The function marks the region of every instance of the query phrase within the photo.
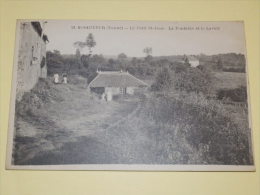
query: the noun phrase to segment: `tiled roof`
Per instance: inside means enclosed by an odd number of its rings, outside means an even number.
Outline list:
[[[107,71],[105,72],[98,72],[98,75],[90,82],[89,87],[137,87],[146,86],[148,85],[144,82],[138,79],[132,75],[127,72],[117,72]]]

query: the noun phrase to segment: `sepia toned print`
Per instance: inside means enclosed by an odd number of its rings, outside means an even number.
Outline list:
[[[249,95],[246,74],[247,70],[244,28],[243,22],[167,22],[52,20],[17,20],[16,53],[14,63],[12,100],[10,114],[8,151],[7,152],[7,169],[91,170],[106,170],[197,171],[254,171],[254,165],[251,136]]]

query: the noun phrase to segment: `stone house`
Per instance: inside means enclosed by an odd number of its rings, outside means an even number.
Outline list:
[[[111,101],[115,95],[124,95],[128,94],[129,95],[133,95],[137,89],[143,88],[148,86],[146,83],[135,77],[129,73],[128,72],[118,71],[108,71],[100,72],[102,71],[97,71],[97,76],[90,82],[88,87],[91,91],[101,95],[105,95],[107,101]]]
[[[39,78],[47,78],[46,51],[46,45],[48,42],[48,37],[44,34],[43,30],[44,23],[36,21],[35,22],[18,22],[19,38],[17,68],[17,76],[16,99],[19,100],[21,99],[24,93],[32,89],[38,81]]]

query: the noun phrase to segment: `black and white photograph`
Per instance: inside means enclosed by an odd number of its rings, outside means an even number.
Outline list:
[[[83,170],[183,171],[255,171],[254,163],[250,111],[250,95],[247,75],[246,42],[243,21],[202,22],[146,21],[106,21],[74,20],[17,20],[15,50],[9,123],[9,132],[6,165],[6,169]]]

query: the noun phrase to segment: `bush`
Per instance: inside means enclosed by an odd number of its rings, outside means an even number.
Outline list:
[[[215,164],[250,164],[252,161],[249,151],[250,146],[247,133],[250,129],[243,129],[231,118],[230,113],[226,111],[221,103],[211,100],[207,100],[204,96],[193,93],[192,96],[184,94],[171,98],[165,97],[153,98],[146,104],[144,114],[148,116],[158,127],[158,132],[154,132],[155,136],[153,139],[157,140],[162,135],[166,135],[165,139],[160,143],[161,151],[168,151],[167,156],[171,156],[172,152],[181,152],[181,156],[186,158],[182,159],[181,163],[188,163],[192,164],[196,163]]]
[[[31,113],[36,110],[40,108],[45,104],[51,101],[62,101],[63,99],[59,93],[52,87],[50,86],[54,84],[49,80],[45,79],[39,79],[38,83],[35,86],[31,91],[27,92],[25,92],[21,100],[22,101],[16,102],[16,114],[20,116],[24,116]]]
[[[152,85],[152,87],[151,85],[152,90],[156,91],[160,91],[170,89],[168,88],[172,87],[172,80],[170,72],[169,74],[169,69],[164,67],[164,68],[161,69],[157,74],[155,81]]]
[[[217,99],[222,100],[230,100],[236,102],[247,102],[247,90],[245,86],[240,86],[240,87],[233,89],[221,89],[217,91]]]
[[[64,60],[62,56],[59,52],[52,52],[48,51],[46,54],[46,59],[48,75],[52,75],[56,73],[60,73],[63,72],[64,66]]]
[[[152,86],[152,90],[157,91],[162,91],[166,90],[170,91],[174,90],[185,91],[189,93],[191,92],[200,93],[207,95],[209,95],[211,91],[212,81],[212,77],[211,72],[205,69],[194,68],[186,66],[180,67],[182,66],[177,65],[170,68],[164,67],[158,72],[155,81]]]
[[[209,94],[211,90],[212,82],[212,77],[210,72],[205,70],[204,72],[203,70],[196,68],[187,68],[187,70],[179,73],[175,73],[173,79],[174,77],[173,85],[174,83],[174,88],[181,91],[192,92],[207,94]]]

